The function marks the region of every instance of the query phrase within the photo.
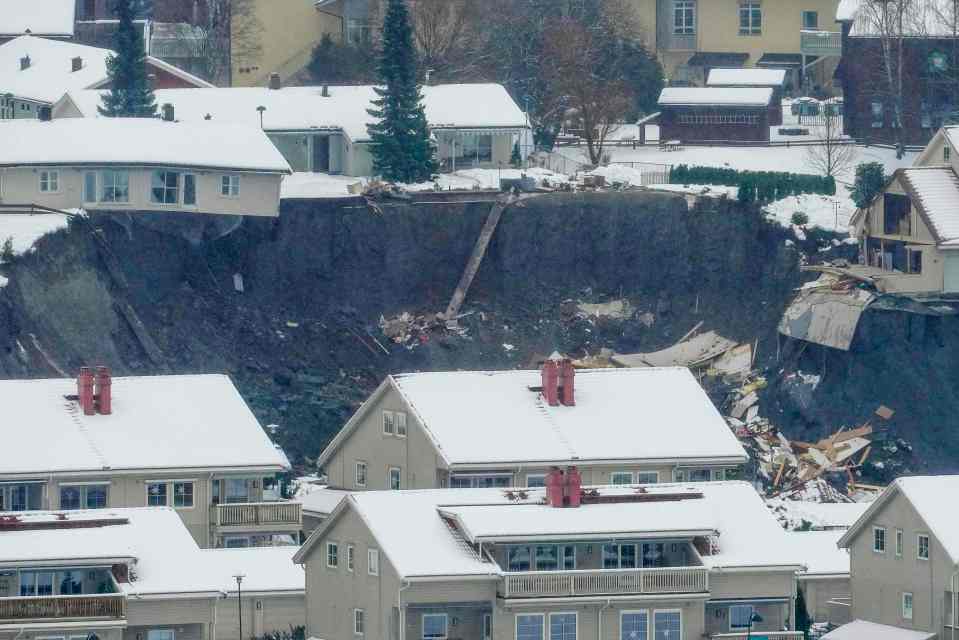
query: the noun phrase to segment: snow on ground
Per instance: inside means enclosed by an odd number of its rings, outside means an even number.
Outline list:
[[[795,212],[804,212],[808,218],[807,226],[842,232],[847,232],[848,223],[856,208],[843,185],[839,185],[835,196],[812,194],[804,194],[797,196],[791,196],[769,204],[763,208],[771,217],[782,225],[787,227],[792,225],[792,217]]]
[[[67,226],[67,216],[60,214],[0,214],[0,248],[8,239],[12,240],[13,254],[18,255],[28,252],[39,238]]]
[[[453,173],[439,174],[435,181],[413,184],[399,185],[409,191],[451,190],[500,189],[500,179],[518,179],[524,175],[536,179],[539,186],[554,185],[569,182],[569,177],[564,174],[554,172],[544,168],[532,167],[528,169],[521,169],[507,168],[499,169],[477,168],[460,170]]]
[[[368,178],[334,175],[322,173],[297,172],[284,177],[281,187],[281,199],[302,198],[330,198],[347,197],[351,195],[348,190],[349,185],[357,183],[366,183]]]
[[[724,197],[736,199],[738,194],[738,187],[734,187],[718,185],[676,184],[659,184],[655,185],[650,185],[648,189],[659,191],[665,191],[693,195],[711,197]]]

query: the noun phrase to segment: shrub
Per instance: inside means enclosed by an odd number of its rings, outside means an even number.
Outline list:
[[[858,208],[863,208],[869,205],[874,198],[881,192],[887,179],[884,173],[884,167],[880,162],[859,163],[856,168],[854,185],[850,189],[850,196]]]
[[[806,226],[809,222],[809,218],[807,214],[801,211],[795,211],[791,217],[791,224],[801,227]]]
[[[739,199],[742,203],[758,200],[764,202],[778,200],[788,196],[809,193],[834,195],[836,187],[835,181],[832,177],[784,172],[773,172],[739,171],[727,168],[677,165],[670,170],[670,182],[676,184],[701,184],[735,186],[740,188]]]
[[[304,640],[305,636],[305,626],[297,626],[295,627],[291,625],[289,631],[284,631],[276,630],[265,633],[260,636],[253,636],[254,640]]]
[[[12,237],[8,237],[0,247],[0,263],[10,263],[14,260],[15,256],[13,249]]]

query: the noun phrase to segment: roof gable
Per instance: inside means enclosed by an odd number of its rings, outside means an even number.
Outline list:
[[[37,35],[68,37],[73,36],[75,31],[75,0],[4,0],[3,9],[0,13],[0,35],[4,36],[31,33]]]
[[[897,170],[894,175],[908,194],[930,232],[939,244],[959,239],[959,212],[956,208],[956,204],[959,200],[959,178],[951,166],[939,167],[930,166],[906,168]]]

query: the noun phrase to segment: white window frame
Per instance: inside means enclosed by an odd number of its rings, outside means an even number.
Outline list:
[[[696,35],[697,29],[697,5],[696,0],[673,0],[672,7],[672,34],[678,36],[692,36]],[[681,25],[677,24],[677,16],[683,16]],[[692,20],[688,23],[686,18],[689,14],[686,12],[691,12]]]
[[[393,412],[384,410],[382,413],[383,429],[383,434],[391,436],[395,435],[395,421]]]
[[[679,639],[684,637],[683,631],[685,626],[682,613],[682,609],[673,608],[671,609],[654,609],[653,614],[650,618],[651,632],[650,636],[651,640],[655,640],[656,634],[655,619],[657,614],[662,613],[675,613],[679,615],[680,627]]]
[[[904,550],[904,533],[902,529],[897,528],[895,532],[895,542],[896,546],[895,549],[895,553],[896,557],[902,557]]]
[[[180,201],[183,207],[197,207],[198,191],[198,185],[197,174],[188,172],[181,173]],[[187,190],[186,185],[188,180],[192,182],[193,185],[192,202],[187,202]]]
[[[548,640],[553,640],[551,624],[553,616],[570,615],[574,616],[574,640],[578,640],[579,636],[578,631],[578,623],[579,621],[578,612],[574,610],[567,611],[560,611],[550,612],[546,627],[544,630],[545,635],[547,636]]]
[[[371,547],[368,551],[368,575],[373,576],[379,576],[379,551]]]
[[[819,30],[819,12],[815,10],[801,10],[801,24],[803,30],[813,30],[811,31]],[[806,20],[807,14],[814,14],[816,17],[816,22],[815,26],[809,27]]]
[[[739,36],[762,36],[765,18],[763,11],[762,2],[759,0],[739,0],[738,4],[737,23]],[[758,9],[759,13],[759,22],[757,27],[753,20],[754,16],[753,12]],[[742,19],[744,14],[748,16],[748,27],[743,26]]]
[[[147,640],[158,640],[157,635],[160,634],[165,634],[161,637],[165,640],[175,640],[176,635],[174,629],[152,629],[147,631]]]
[[[947,163],[951,161],[951,148],[948,143],[945,143],[943,147],[943,161]]]
[[[545,479],[547,474],[543,473],[527,473],[526,476],[526,488],[539,488],[545,486]],[[542,480],[542,484],[530,485],[530,479],[532,478],[537,478]]]
[[[547,623],[548,621],[545,613],[535,612],[524,612],[522,613],[517,613],[514,618],[514,639],[519,640],[519,633],[518,631],[519,621],[521,617],[539,617],[542,621],[542,627],[543,633],[540,640],[547,640],[548,636],[548,628]]]
[[[346,568],[348,572],[354,572],[355,564],[355,546],[352,544],[347,544],[347,563]]]
[[[620,640],[624,640],[623,633],[623,618],[627,615],[645,615],[646,621],[646,640],[649,640],[651,629],[650,630],[651,622],[650,610],[646,609],[641,609],[637,610],[620,610],[620,623],[619,627],[620,633]]]
[[[61,191],[60,178],[60,171],[53,169],[47,169],[45,170],[40,170],[38,174],[38,189],[40,193],[55,194],[59,194]],[[50,188],[52,184],[54,188]],[[46,183],[46,188],[43,187]]]
[[[914,594],[911,592],[903,592],[901,596],[901,611],[900,611],[902,619],[907,620],[913,620],[914,614]],[[908,616],[907,615],[906,603],[907,597],[909,601]]]
[[[660,482],[659,478],[660,476],[658,471],[638,471],[635,475],[635,484],[656,484]],[[655,479],[650,482],[647,480],[642,480],[640,476],[649,475]]]
[[[183,188],[183,172],[166,169],[156,169],[150,173],[149,200],[150,204],[154,205],[171,207],[180,205]],[[161,174],[173,174],[177,176],[175,191],[175,197],[173,202],[159,201],[155,199],[153,178]],[[164,182],[161,188],[165,195],[171,188]]]
[[[358,460],[355,462],[354,475],[354,486],[365,488],[368,482],[368,466],[366,462]],[[361,480],[361,468],[362,470],[362,483]]]
[[[916,541],[917,539],[917,547],[916,554],[917,560],[928,561],[930,553],[930,538],[928,534],[917,534]],[[922,555],[923,546],[925,546],[925,556]]]
[[[326,564],[327,568],[338,569],[339,563],[339,544],[334,541],[326,541]]]
[[[421,618],[421,638],[424,640],[446,640],[449,636],[449,616],[445,613],[424,613]],[[444,627],[445,631],[443,635],[439,636],[434,635],[426,636],[426,622],[427,618],[442,618],[444,622]]]
[[[874,526],[873,529],[873,553],[884,554],[886,550],[886,527]],[[882,544],[880,550],[879,545],[879,533],[881,533]]]
[[[483,617],[482,640],[492,640],[492,614],[486,613]]]
[[[146,506],[160,507],[161,506],[170,506],[170,491],[169,482],[165,481],[148,481],[145,482],[145,492],[146,500],[145,502]],[[151,504],[150,501],[151,494],[150,493],[150,487],[154,485],[164,485],[164,500],[163,504]]]
[[[82,510],[108,508],[110,507],[111,481],[95,481],[91,482],[66,482],[58,484],[58,498],[60,502],[60,510],[72,510],[73,508],[64,507],[62,503],[62,492],[64,488],[79,488],[80,492],[80,506],[75,510]],[[93,486],[106,488],[106,504],[101,507],[90,507],[88,503],[88,488]]]
[[[353,608],[353,635],[361,637],[365,635],[365,609]]]
[[[170,482],[171,486],[168,490],[168,498],[172,501],[172,505],[175,509],[182,510],[192,510],[196,505],[196,482],[192,480],[176,480]],[[176,491],[177,485],[191,486],[190,497],[190,504],[177,505],[177,493]]]
[[[240,197],[240,174],[223,174],[221,177],[220,193],[221,197],[235,199]]]
[[[388,472],[388,489],[393,490],[398,490],[402,489],[402,469],[398,467],[389,467]],[[396,481],[394,484],[394,475]]]
[[[751,604],[734,604],[729,606],[728,615],[728,628],[730,632],[737,632],[746,629],[751,629],[752,624],[748,622],[746,626],[733,626],[733,614],[732,612],[734,608],[749,608],[749,620],[751,621],[752,617],[755,612],[755,607]]]
[[[632,471],[612,471],[610,474],[610,485],[630,485],[634,484],[633,478],[634,478]],[[622,482],[622,480],[628,478],[627,482]],[[619,481],[617,481],[616,477],[619,477]]]
[[[96,202],[122,205],[130,203],[130,172],[125,169],[104,169],[95,173],[96,187]],[[116,192],[117,185],[120,181],[116,179],[122,176],[125,180],[126,194],[125,200],[116,199],[108,200],[105,196],[105,191],[108,187],[106,179],[108,171],[114,178],[113,184],[108,186],[114,190],[114,196]]]
[[[97,203],[99,195],[99,185],[100,183],[98,173],[97,171],[84,171],[82,175],[82,191],[81,196],[84,203]],[[93,182],[92,187],[93,187],[92,194],[89,191],[89,185],[88,180],[92,177]]]
[[[404,438],[407,436],[407,415],[404,411],[394,412],[394,424],[397,437]]]

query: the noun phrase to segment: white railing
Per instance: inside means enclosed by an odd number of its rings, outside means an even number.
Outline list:
[[[807,55],[818,55],[833,56],[840,55],[842,50],[842,34],[839,32],[811,30],[801,30],[801,52]]]
[[[803,631],[763,631],[753,630],[748,635],[751,640],[767,639],[770,640],[783,640],[800,639],[804,637]],[[747,632],[743,631],[741,632],[714,634],[711,636],[712,640],[746,640],[747,636]]]
[[[217,526],[240,526],[279,525],[302,525],[302,505],[297,502],[266,502],[262,503],[239,503],[214,505],[214,521]]]
[[[639,594],[698,593],[708,592],[708,570],[704,567],[682,567],[676,568],[622,569],[598,570],[548,571],[507,573],[502,580],[503,596],[507,598],[518,597],[536,597]]]
[[[121,619],[126,617],[126,597],[122,594],[102,594],[98,595],[70,595],[0,598],[0,621],[7,621],[75,619]]]

